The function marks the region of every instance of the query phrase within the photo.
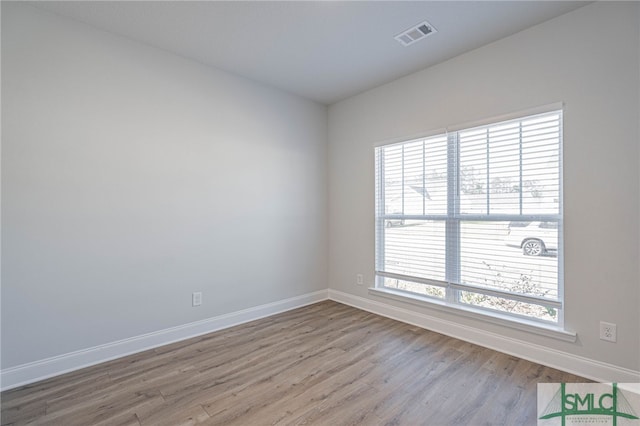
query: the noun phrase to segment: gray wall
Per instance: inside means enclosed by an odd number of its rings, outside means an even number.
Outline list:
[[[9,367],[327,288],[327,197],[326,167],[327,115],[325,107],[110,34],[18,4],[2,3],[2,369]],[[191,308],[191,292],[203,291],[203,306]]]
[[[355,283],[356,273],[365,273],[366,284],[373,285],[374,257],[374,145],[385,141],[415,137],[447,126],[472,122],[557,102],[564,102],[565,276],[566,328],[578,333],[577,343],[568,343],[491,324],[482,324],[435,310],[385,300],[386,303],[501,334],[633,370],[640,370],[639,218],[639,80],[640,68],[639,3],[602,2],[590,5],[441,64],[332,105],[329,110],[329,170],[330,288],[366,298],[380,300]],[[598,340],[600,320],[618,323],[618,342],[614,344]]]

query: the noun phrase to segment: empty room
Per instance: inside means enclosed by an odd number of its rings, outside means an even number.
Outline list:
[[[640,424],[640,1],[465,1],[219,1],[1,1],[1,187],[0,424],[5,425],[491,425]]]

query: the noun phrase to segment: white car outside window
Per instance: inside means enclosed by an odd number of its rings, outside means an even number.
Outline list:
[[[557,222],[510,222],[508,234],[505,240],[505,244],[512,247],[517,247],[522,249],[524,255],[531,256],[538,256],[557,251],[558,245],[558,226]]]

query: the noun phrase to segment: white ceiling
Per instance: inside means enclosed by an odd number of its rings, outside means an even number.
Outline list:
[[[202,2],[180,1],[154,1],[132,2],[122,1],[70,2],[46,1],[32,4],[42,8],[248,78],[263,82],[324,104],[329,104],[456,56],[580,7],[589,2],[533,1],[415,1],[397,2],[377,1],[361,2],[337,1],[283,2],[259,1],[216,1]],[[398,43],[393,36],[425,20],[429,21],[439,32],[407,47]]]

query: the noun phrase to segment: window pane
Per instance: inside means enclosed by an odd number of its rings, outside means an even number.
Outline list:
[[[404,206],[404,214],[411,215],[422,215],[424,211],[424,173],[423,150],[424,146],[423,141],[419,141],[404,144],[404,180],[403,184]]]
[[[523,121],[522,126],[522,147],[523,163],[522,167],[523,181],[523,214],[558,214],[560,210],[560,190],[560,114],[554,114]]]
[[[558,231],[557,223],[541,222],[474,222],[462,221],[460,229],[460,261],[461,283],[508,291],[516,293],[553,299],[558,299],[557,281],[558,273],[557,251]]]
[[[384,172],[384,210],[385,214],[403,214],[402,186],[403,168],[403,157],[402,152],[403,150],[401,145],[396,145],[388,147],[383,150]]]
[[[520,121],[513,121],[459,132],[460,164],[460,213],[465,214],[558,214],[560,206],[560,113],[552,113]]]
[[[445,221],[436,221],[408,220],[406,221],[386,221],[384,235],[384,270],[388,272],[443,281],[445,277]]]
[[[558,314],[556,309],[542,306],[534,304],[517,301],[465,291],[460,291],[460,302],[464,304],[472,305],[508,313],[516,314],[547,321],[558,322]]]
[[[488,170],[487,157],[487,146],[488,134],[486,129],[459,132],[459,150],[460,196],[460,212],[463,214],[486,214],[488,202],[487,189]]]
[[[409,215],[446,214],[447,208],[447,136],[439,136],[380,148],[377,155],[382,155],[384,182],[384,213],[396,215],[400,214]]]
[[[440,298],[445,298],[445,288],[441,287],[401,280],[396,279],[387,277],[384,277],[384,287],[402,290],[422,295]]]
[[[447,214],[447,136],[428,138],[424,141],[425,147],[425,156],[424,160],[425,172],[425,214]]]
[[[489,127],[488,151],[489,163],[489,214],[519,214],[520,210],[520,129],[519,122],[511,122],[511,123]]]

